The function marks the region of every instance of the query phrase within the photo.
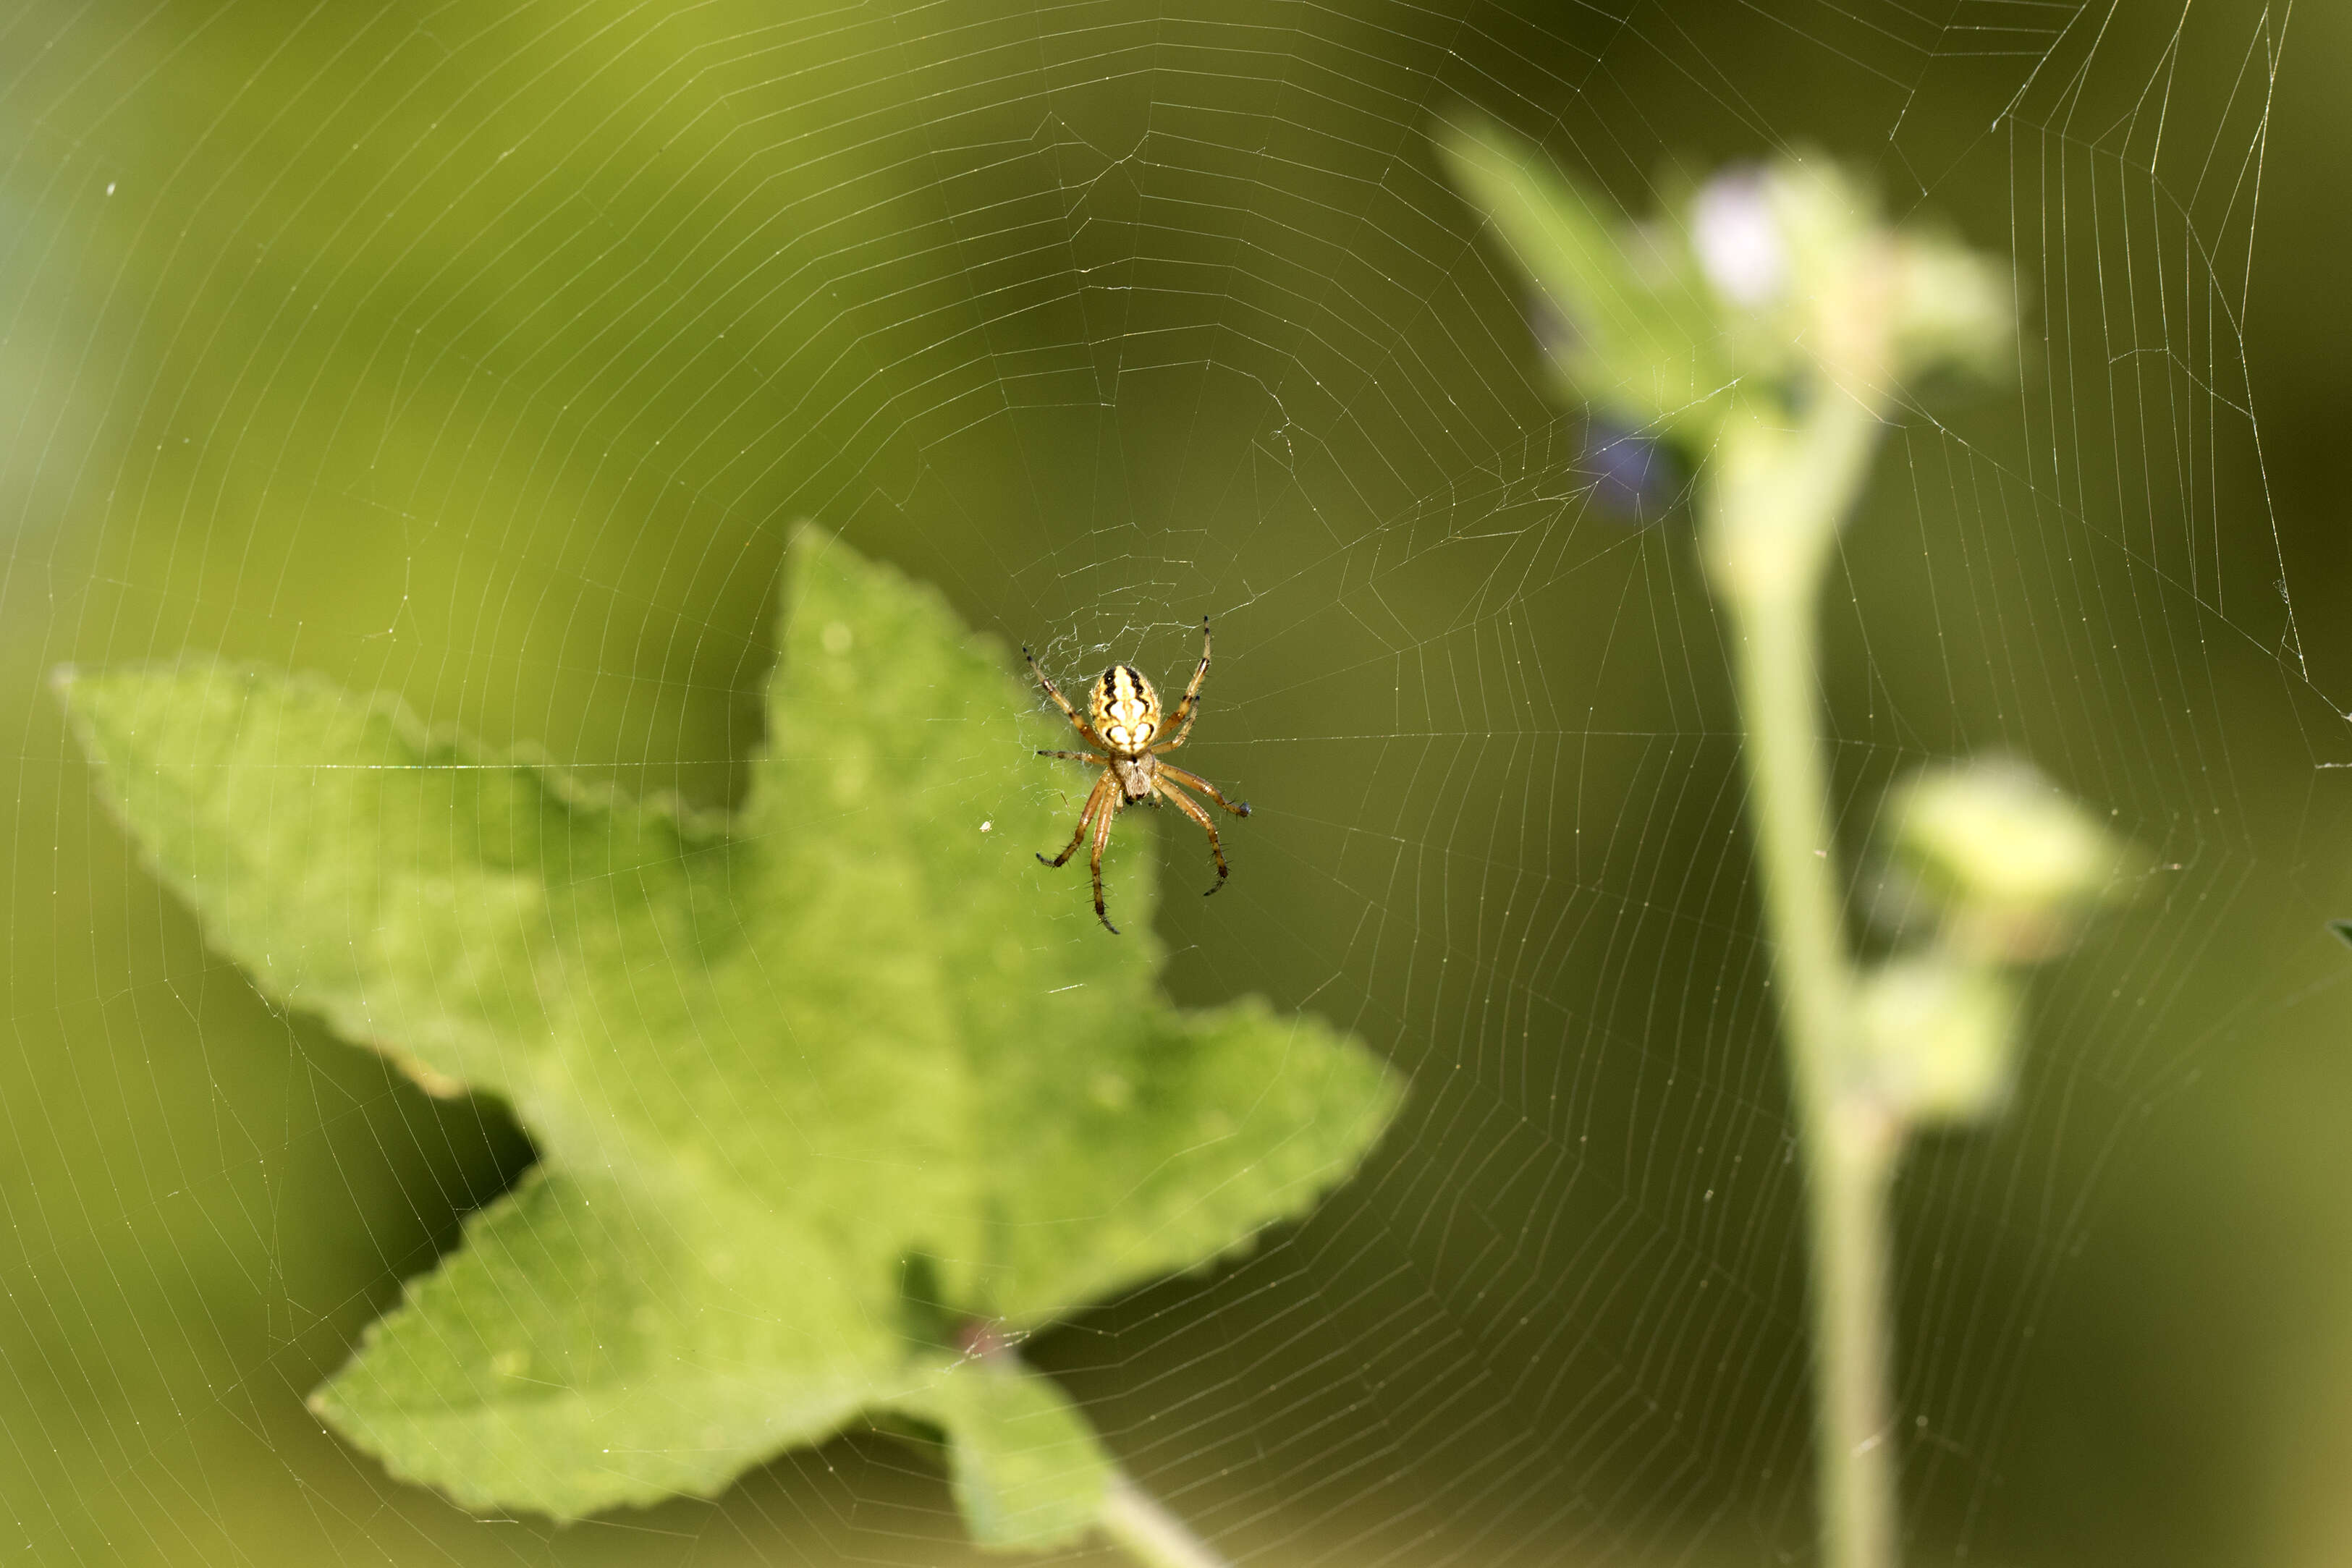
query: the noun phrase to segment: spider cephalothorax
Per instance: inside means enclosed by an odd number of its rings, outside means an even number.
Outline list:
[[[1219,879],[1206,893],[1214,893],[1229,873],[1209,812],[1178,785],[1191,786],[1238,817],[1250,815],[1249,804],[1230,802],[1206,779],[1160,760],[1160,755],[1182,745],[1189,735],[1211,659],[1208,618],[1203,617],[1203,653],[1184,695],[1164,726],[1159,695],[1150,681],[1130,664],[1114,664],[1091,685],[1085,717],[1061,694],[1025,647],[1023,652],[1041,686],[1091,748],[1087,751],[1040,751],[1041,756],[1087,762],[1102,768],[1071,841],[1056,858],[1036,857],[1054,868],[1066,863],[1093,830],[1091,864],[1096,913],[1107,928],[1118,933],[1106,915],[1100,865],[1113,818],[1125,804],[1169,800],[1202,828],[1208,836]],[[1159,739],[1164,729],[1173,729],[1169,739]]]

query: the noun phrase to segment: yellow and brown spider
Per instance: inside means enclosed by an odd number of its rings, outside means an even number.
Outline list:
[[[1164,727],[1160,698],[1151,683],[1131,665],[1114,664],[1092,684],[1088,695],[1088,716],[1081,716],[1041,669],[1026,646],[1022,650],[1041,686],[1092,749],[1088,751],[1039,751],[1039,756],[1089,763],[1102,767],[1071,841],[1056,858],[1036,857],[1055,869],[1066,863],[1093,829],[1091,862],[1095,910],[1105,927],[1117,934],[1106,913],[1100,864],[1114,817],[1124,806],[1143,800],[1170,800],[1206,831],[1215,862],[1218,881],[1205,893],[1213,894],[1229,875],[1216,830],[1207,810],[1178,786],[1190,785],[1237,817],[1250,816],[1249,804],[1231,802],[1210,782],[1160,758],[1185,743],[1198,709],[1198,697],[1210,664],[1210,625],[1203,616],[1203,653],[1181,701]],[[1168,739],[1159,739],[1164,729],[1173,729]]]

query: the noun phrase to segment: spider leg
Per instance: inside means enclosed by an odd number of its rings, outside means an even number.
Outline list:
[[[1079,822],[1072,839],[1057,857],[1049,860],[1040,852],[1035,858],[1051,868],[1058,868],[1068,862],[1085,838],[1098,812],[1108,818],[1108,812],[1103,810],[1108,789],[1113,782],[1113,774],[1106,768],[1088,796]]]
[[[1211,642],[1208,617],[1204,616],[1202,623],[1203,653],[1187,688],[1169,721],[1176,732],[1170,740],[1153,746],[1149,749],[1157,753],[1173,749],[1184,744],[1198,711],[1198,697],[1210,665]]]
[[[1218,789],[1204,779],[1187,770],[1161,762],[1157,771],[1204,793],[1223,808],[1239,817],[1248,817],[1252,812],[1247,801],[1236,803],[1226,799]]]
[[[1038,750],[1035,755],[1045,758],[1082,761],[1102,767],[1107,758],[1100,753],[1061,750]]]
[[[1024,645],[1023,652],[1032,672],[1045,692],[1088,744],[1106,752],[1108,748],[1087,722],[1061,693],[1038,664],[1030,650]]]
[[[1155,779],[1155,789],[1171,801],[1206,831],[1217,870],[1217,881],[1202,896],[1213,894],[1223,885],[1229,874],[1215,826],[1205,809],[1172,783]]]
[[[1091,867],[1095,909],[1099,920],[1113,935],[1119,934],[1118,928],[1109,922],[1106,911],[1102,883],[1101,864],[1113,821],[1123,801],[1121,797],[1115,791],[1108,797],[1096,825],[1091,855]],[[1112,780],[1107,769],[1105,779],[1106,786]]]

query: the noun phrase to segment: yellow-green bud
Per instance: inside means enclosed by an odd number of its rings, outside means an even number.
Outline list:
[[[1937,766],[1922,769],[1898,788],[1890,804],[1889,823],[1896,855],[1945,905],[1947,918],[1960,946],[1981,957],[2014,962],[2037,961],[2053,956],[2071,941],[2079,914],[2095,904],[2118,902],[2122,879],[2136,857],[2129,844],[2024,762],[1997,759]]]
[[[1998,376],[2011,361],[2015,325],[2014,309],[2003,277],[1986,258],[1938,235],[1905,235],[1896,246],[1895,323],[1898,364],[1906,375],[1948,366],[1987,381]]]
[[[2016,989],[1996,970],[1942,952],[1892,959],[1863,977],[1858,998],[1862,1085],[1888,1113],[1907,1124],[1964,1122],[1978,1119],[1998,1110],[2008,1093],[2020,1022]]]

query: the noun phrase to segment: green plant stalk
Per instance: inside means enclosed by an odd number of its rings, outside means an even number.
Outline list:
[[[1132,1559],[1149,1568],[1228,1568],[1228,1563],[1158,1502],[1139,1488],[1122,1470],[1113,1473],[1097,1521],[1098,1527]]]
[[[1753,420],[1728,428],[1706,523],[1710,576],[1732,615],[1750,810],[1806,1179],[1811,1266],[1818,1500],[1826,1568],[1893,1568],[1895,1496],[1888,1415],[1887,1191],[1900,1126],[1845,1076],[1856,975],[1846,942],[1819,719],[1817,611],[1821,580],[1840,524],[1862,487],[1880,425],[1873,409],[1832,391],[1794,431],[1774,431]]]

